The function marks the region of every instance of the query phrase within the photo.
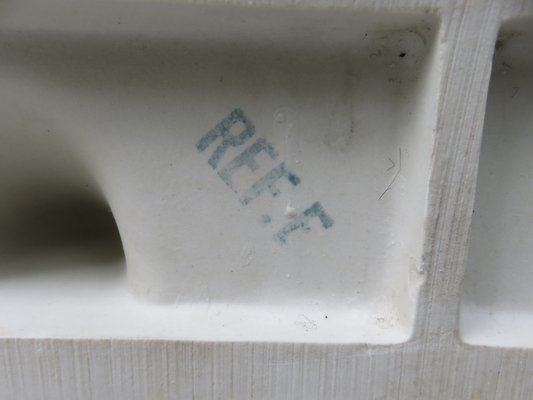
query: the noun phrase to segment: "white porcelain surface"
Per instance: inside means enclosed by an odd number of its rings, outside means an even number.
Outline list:
[[[4,185],[1,206],[6,223],[17,227],[3,231],[5,255],[0,262],[5,279],[0,280],[0,300],[18,312],[0,314],[1,335],[32,337],[142,337],[209,340],[242,340],[395,343],[407,340],[411,333],[419,285],[425,280],[422,253],[427,192],[435,128],[439,79],[438,56],[434,40],[438,27],[435,18],[422,14],[379,14],[350,12],[186,5],[153,4],[31,3],[9,3],[0,20],[0,87],[5,94],[0,104],[4,156],[0,162]],[[95,227],[91,211],[104,218],[108,206],[118,226],[126,260],[121,262],[116,248],[84,238],[91,229],[114,240],[109,220]],[[68,235],[71,228],[74,244],[62,244],[61,235]]]
[[[466,342],[477,344],[518,347],[533,345],[533,292],[530,287],[533,276],[533,211],[530,204],[533,199],[533,78],[533,18],[509,21],[502,28],[497,42],[485,121],[470,246],[470,251],[463,291],[463,305],[461,315],[461,335]]]

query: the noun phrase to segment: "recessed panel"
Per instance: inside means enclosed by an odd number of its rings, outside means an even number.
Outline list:
[[[532,115],[533,95],[533,19],[510,21],[502,27],[496,46],[484,128],[468,262],[463,291],[461,314],[461,333],[464,340],[470,343],[487,345],[520,347],[533,345],[533,292],[530,287],[533,276],[533,211],[530,204],[533,199],[533,119]]]
[[[30,195],[36,205],[71,192],[80,197],[93,199],[113,213],[123,245],[125,268],[89,266],[72,259],[72,270],[48,269],[0,280],[0,296],[18,315],[0,314],[1,333],[6,336],[73,337],[145,337],[196,340],[249,340],[394,343],[406,340],[410,335],[418,288],[423,279],[421,261],[425,207],[436,118],[439,72],[435,55],[436,19],[424,14],[363,14],[351,11],[126,3],[109,4],[8,2],[0,22],[0,84],[5,95],[0,102],[2,140],[14,143],[0,173],[9,185],[3,200],[5,210]],[[0,258],[2,268],[15,268]],[[47,257],[30,262],[49,264]]]

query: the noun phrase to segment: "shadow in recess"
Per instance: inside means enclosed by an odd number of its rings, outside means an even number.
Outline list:
[[[87,199],[69,198],[50,202],[22,202],[10,208],[8,213],[0,217],[0,278],[12,277],[32,273],[66,269],[122,269],[120,261],[125,258],[119,233],[111,211],[104,205]]]

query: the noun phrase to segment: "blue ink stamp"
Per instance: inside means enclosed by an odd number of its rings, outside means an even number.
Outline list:
[[[266,139],[260,138],[232,160],[223,168],[219,170],[218,174],[223,181],[233,190],[231,178],[235,171],[244,165],[246,165],[252,172],[257,170],[259,166],[255,160],[255,156],[264,151],[273,159],[277,159],[278,154],[270,143]]]
[[[210,158],[208,162],[215,170],[218,166],[218,164],[225,153],[228,147],[236,147],[242,145],[251,137],[255,134],[255,127],[247,117],[246,117],[241,109],[235,109],[234,111],[214,128],[201,138],[197,145],[197,149],[202,152],[219,138],[223,139]],[[234,135],[230,133],[231,128],[239,122],[243,123],[245,128],[240,134]]]
[[[297,186],[300,182],[300,178],[285,167],[285,163],[283,162],[273,169],[255,183],[252,186],[244,195],[240,197],[240,200],[243,205],[246,205],[263,193],[266,190],[270,191],[271,195],[275,197],[280,193],[279,189],[274,185],[278,180],[285,177],[293,186]]]
[[[256,132],[255,126],[239,107],[237,108],[198,141],[196,146],[199,152],[203,152],[216,141],[221,140],[208,160],[209,165],[216,170],[219,177],[232,191],[238,194],[233,185],[233,175],[238,169],[245,166],[252,172],[258,171],[259,166],[255,158],[260,152],[265,152],[275,161],[279,155],[272,144],[263,138],[259,138],[223,167],[219,168],[220,162],[228,148],[244,145]],[[286,179],[294,188],[301,183],[301,179],[287,167],[284,160],[260,178],[244,193],[240,194],[239,200],[243,205],[247,205],[268,190],[273,198],[279,195],[280,191],[276,184],[280,179]],[[309,221],[314,218],[318,218],[323,228],[328,229],[333,226],[334,221],[323,208],[320,202],[316,201],[281,229],[274,237],[277,242],[285,244],[289,235],[296,230],[302,229],[306,231],[310,230]],[[270,224],[272,219],[267,213],[260,217],[259,221],[264,224]],[[237,135],[230,132],[238,123],[244,127]]]
[[[328,229],[332,227],[334,223],[334,221],[325,211],[319,202],[314,202],[310,207],[305,210],[292,221],[285,226],[275,235],[275,239],[283,244],[287,242],[287,236],[291,233],[299,229],[310,230],[309,221],[313,218],[319,218],[323,228]]]

